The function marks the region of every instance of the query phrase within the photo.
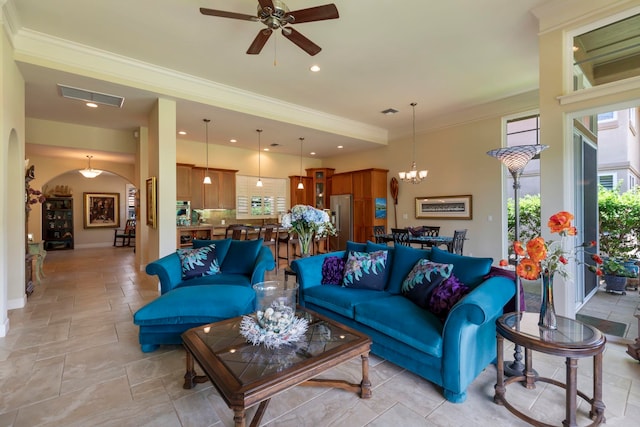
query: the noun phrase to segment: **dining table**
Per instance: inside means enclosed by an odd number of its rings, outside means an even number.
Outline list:
[[[446,246],[448,251],[452,253],[453,236],[416,236],[409,233],[409,240],[408,240],[410,244],[419,244],[423,247],[427,246],[431,247],[436,246]],[[383,241],[388,242],[393,242],[394,240],[392,234],[385,234],[380,236]]]

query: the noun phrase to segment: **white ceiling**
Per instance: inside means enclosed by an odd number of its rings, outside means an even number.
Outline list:
[[[236,88],[256,96],[288,103],[329,121],[334,115],[393,139],[411,134],[411,102],[416,102],[416,129],[425,128],[438,116],[538,88],[538,63],[537,22],[530,10],[549,0],[466,0],[444,1],[406,0],[335,0],[340,19],[298,24],[295,28],[323,49],[313,58],[276,32],[258,56],[244,54],[261,27],[260,23],[200,15],[200,7],[254,15],[258,0],[121,0],[99,1],[73,0],[9,0],[2,10],[16,51],[21,51],[22,36],[41,37],[62,45],[78,44],[99,51],[105,57],[128,58]],[[26,82],[26,116],[107,128],[133,130],[146,125],[149,112],[158,94],[151,91],[57,69],[53,48],[38,58],[16,55]],[[336,144],[345,145],[344,152],[379,146],[370,139],[325,130],[320,126],[291,125],[264,109],[247,114],[222,108],[214,102],[193,102],[177,97],[177,129],[188,130],[188,139],[204,141],[204,116],[211,119],[209,141],[227,145],[230,138],[238,138],[237,146],[256,148],[256,128],[263,128],[262,145],[278,143],[277,152],[299,154],[299,137],[305,137],[305,153],[315,150],[320,158],[337,154]],[[81,103],[59,97],[56,83],[125,97],[124,108],[103,107],[89,111]],[[291,11],[326,4],[324,0],[287,0]],[[380,112],[391,107],[400,112],[390,117]],[[312,74],[307,68],[317,63],[322,71]]]

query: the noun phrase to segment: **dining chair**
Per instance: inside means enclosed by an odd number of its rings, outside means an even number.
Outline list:
[[[440,226],[422,226],[422,235],[428,237],[438,237],[439,235],[440,230]],[[431,243],[422,243],[421,245],[421,249],[429,248],[433,246],[433,244]]]
[[[264,227],[263,242],[263,246],[267,246],[272,250],[274,254],[274,258],[277,261],[277,254],[276,250],[277,244],[277,231],[279,226],[276,224],[266,224]],[[276,264],[276,275],[278,271],[278,261]]]
[[[463,255],[463,248],[464,242],[466,238],[467,229],[460,230],[455,230],[454,235],[452,241],[449,246],[449,251],[456,254]]]
[[[403,229],[391,228],[391,233],[393,238],[394,244],[395,245],[411,246],[410,245],[409,238],[409,230],[407,229]]]
[[[373,235],[375,243],[380,244],[385,244],[386,242],[385,235],[386,233],[385,226],[374,226],[373,229]]]
[[[291,233],[287,230],[278,230],[276,240],[276,263],[278,264],[281,259],[285,259],[288,267],[293,259],[297,258],[296,251],[296,247],[298,243],[298,239],[297,234]],[[282,255],[282,244],[284,247],[285,255]]]
[[[248,233],[250,229],[253,230],[253,228],[246,226],[234,224],[228,226],[225,232],[225,238],[231,237],[232,240],[248,240]]]

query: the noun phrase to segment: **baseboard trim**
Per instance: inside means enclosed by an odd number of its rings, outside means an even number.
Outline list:
[[[11,299],[7,300],[7,309],[10,310],[24,308],[26,305],[27,297],[25,293],[21,298],[19,298]]]
[[[7,334],[10,328],[10,322],[8,318],[7,318],[4,323],[0,324],[0,337],[5,337]]]

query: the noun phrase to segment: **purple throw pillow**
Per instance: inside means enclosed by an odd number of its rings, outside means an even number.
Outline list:
[[[438,317],[441,321],[445,321],[450,311],[457,302],[461,300],[464,296],[470,292],[470,288],[461,282],[459,280],[455,275],[451,275],[448,279],[445,280],[433,290],[428,306],[428,310]]]
[[[336,256],[330,256],[323,259],[322,272],[322,276],[321,285],[339,285],[342,281],[344,270],[345,262],[344,258]]]

